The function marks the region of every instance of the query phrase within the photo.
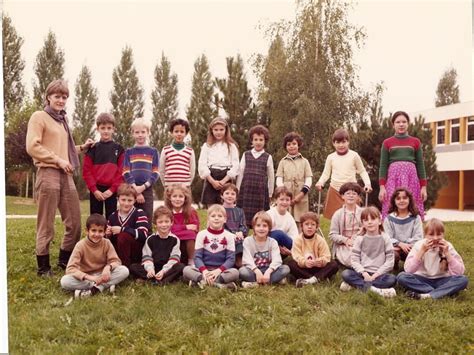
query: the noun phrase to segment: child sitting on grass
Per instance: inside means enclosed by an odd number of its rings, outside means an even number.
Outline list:
[[[208,209],[208,228],[199,232],[196,237],[195,248],[194,266],[186,266],[183,271],[183,278],[188,281],[190,286],[196,285],[203,289],[206,285],[229,289],[233,291],[237,290],[237,286],[234,282],[238,280],[239,274],[237,269],[233,268],[235,261],[235,248],[234,235],[228,231],[224,230],[224,224],[226,221],[226,213],[225,208],[221,205],[213,204]]]
[[[243,246],[243,265],[239,270],[240,277],[242,281],[242,287],[247,288],[255,287],[260,285],[280,283],[290,272],[288,265],[282,265],[282,261],[278,244],[275,240],[269,237],[272,221],[269,215],[265,211],[260,211],[255,214],[252,222],[252,226],[255,234],[244,239]]]
[[[319,225],[319,219],[316,213],[312,212],[306,212],[300,218],[302,229],[302,233],[294,240],[292,251],[292,259],[287,263],[293,275],[297,278],[296,283],[296,287],[301,287],[305,285],[314,284],[322,280],[331,278],[338,270],[338,266],[336,262],[331,260],[331,255],[328,244],[322,236],[317,233]]]
[[[86,220],[86,232],[87,236],[76,244],[74,248],[66,269],[66,273],[61,279],[61,287],[67,290],[75,291],[74,298],[84,298],[98,294],[109,288],[112,293],[115,289],[115,286],[127,278],[129,274],[129,270],[123,266],[113,246],[110,241],[104,238],[107,225],[107,221],[104,216],[97,214],[93,214]]]
[[[360,217],[361,216],[362,208],[358,206],[358,199],[362,190],[359,184],[351,182],[343,184],[340,188],[339,192],[345,204],[332,215],[330,228],[329,237],[332,242],[332,254],[335,260],[344,267],[351,268],[351,252],[354,241],[359,232],[362,225]]]
[[[438,299],[447,296],[455,295],[466,288],[468,283],[468,278],[463,275],[465,268],[461,257],[454,248],[452,244],[444,239],[444,225],[440,220],[433,218],[426,223],[424,231],[425,235],[424,239],[416,242],[409,253],[404,266],[406,272],[401,272],[397,278],[400,285],[408,290],[406,294],[410,297],[416,299]]]
[[[221,190],[221,197],[223,201],[223,207],[226,209],[227,219],[224,225],[224,229],[228,230],[235,235],[235,249],[236,258],[235,267],[238,268],[242,266],[243,241],[248,232],[244,210],[241,208],[236,206],[236,202],[238,197],[238,188],[233,183],[226,183]]]
[[[157,229],[156,233],[149,236],[146,240],[142,253],[143,255],[141,264],[137,263],[130,266],[130,272],[139,279],[145,280],[150,279],[154,285],[163,285],[174,281],[181,276],[184,266],[180,261],[180,240],[170,231],[173,221],[173,213],[166,206],[161,206],[154,210],[153,219]]]
[[[142,249],[148,234],[148,220],[144,211],[135,207],[137,192],[131,185],[125,184],[121,184],[117,190],[118,202],[118,210],[109,217],[106,233],[107,237],[111,240],[123,264],[128,267],[133,263],[140,262],[142,257]]]
[[[351,253],[352,269],[347,269],[342,272],[342,277],[344,281],[340,287],[342,291],[348,291],[351,287],[355,287],[365,292],[370,291],[374,292],[384,297],[388,298],[396,296],[396,292],[393,287],[396,282],[396,277],[389,273],[393,268],[394,256],[392,244],[389,237],[383,231],[380,212],[376,207],[371,206],[364,209],[361,214],[361,219],[363,227],[361,234],[355,241]]]

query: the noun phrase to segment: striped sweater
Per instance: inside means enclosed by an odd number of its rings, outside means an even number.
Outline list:
[[[142,263],[146,271],[152,270],[168,272],[176,263],[179,263],[181,255],[179,239],[173,234],[169,233],[166,237],[162,237],[158,234],[152,234],[147,238],[142,251]]]
[[[119,211],[116,211],[110,215],[108,222],[108,226],[121,226],[121,232],[125,232],[129,234],[138,241],[145,242],[148,234],[148,218],[143,210],[132,207],[131,211],[124,217],[120,216]]]
[[[199,232],[196,238],[195,247],[195,266],[202,272],[208,268],[213,268],[211,269],[219,268],[223,271],[233,267],[235,262],[235,248],[234,235],[231,233],[223,229],[219,230],[214,230],[210,228]]]
[[[398,161],[405,161],[414,163],[416,165],[417,173],[421,186],[426,186],[427,183],[426,176],[425,166],[424,166],[422,149],[420,140],[416,137],[412,137],[407,134],[405,135],[396,135],[384,140],[381,150],[379,176],[379,181],[380,185],[385,185],[387,177],[388,168],[391,163]]]
[[[191,147],[187,146],[180,150],[176,149],[171,145],[167,145],[162,149],[160,157],[160,177],[165,187],[174,183],[181,183],[187,186],[190,186],[195,174],[195,156],[194,151]]]
[[[136,146],[126,150],[123,165],[123,176],[126,183],[131,184],[142,185],[148,182],[152,185],[157,181],[159,174],[159,154],[156,148],[148,146]]]

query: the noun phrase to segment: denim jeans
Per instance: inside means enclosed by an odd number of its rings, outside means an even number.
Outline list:
[[[393,287],[396,283],[396,276],[391,274],[384,274],[380,276],[373,281],[369,282],[365,281],[361,273],[359,273],[354,270],[350,269],[345,269],[341,275],[343,280],[350,285],[359,289],[363,290],[364,292],[369,290],[371,286],[383,289]],[[368,273],[371,275],[374,273]]]
[[[278,283],[289,274],[290,268],[286,265],[282,265],[272,272],[270,276],[270,284]],[[239,269],[240,280],[250,282],[255,282],[257,281],[255,272],[249,268],[244,266]],[[264,274],[269,267],[265,267],[258,269]]]
[[[287,235],[286,233],[281,230],[274,230],[270,232],[270,237],[276,240],[277,241],[279,246],[283,246],[290,250],[292,249],[293,242],[292,238]]]
[[[441,298],[447,296],[453,295],[466,288],[468,283],[467,277],[462,275],[437,278],[430,279],[419,275],[404,272],[398,273],[397,279],[398,283],[403,287],[409,290],[419,293],[429,293],[432,298],[435,299]]]

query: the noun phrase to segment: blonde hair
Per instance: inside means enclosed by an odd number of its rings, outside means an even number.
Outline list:
[[[133,130],[139,127],[141,127],[146,128],[148,132],[150,132],[151,126],[150,122],[145,119],[146,118],[140,117],[142,118],[137,118],[132,122],[130,127],[132,132],[133,132]]]
[[[228,146],[228,150],[230,153],[230,145],[233,144],[237,147],[238,147],[237,143],[235,141],[231,136],[230,130],[226,119],[218,116],[211,121],[208,128],[207,140],[206,142],[208,146],[210,146],[217,142],[217,141],[214,136],[212,130],[213,127],[219,124],[224,126],[225,128],[225,134],[223,140],[227,145]]]
[[[185,198],[182,208],[183,209],[184,221],[187,225],[191,216],[193,210],[192,206],[192,198],[190,189],[185,186],[181,184],[172,184],[166,188],[165,195],[165,205],[173,212],[173,208],[171,200],[171,196],[173,192],[177,190],[182,192]]]
[[[442,221],[436,218],[431,218],[433,219],[428,220],[425,225],[424,228],[424,232],[425,236],[431,234],[429,235],[434,234],[438,235],[443,234],[444,236],[445,230],[444,225]]]
[[[362,222],[369,219],[369,217],[373,219],[377,218],[381,220],[381,215],[379,210],[374,206],[370,206],[365,208],[364,208],[361,214],[361,222]],[[360,234],[362,234],[362,235],[367,233],[366,229],[362,226]],[[379,233],[383,232],[383,226],[381,223],[379,226]]]
[[[259,219],[268,225],[269,231],[270,232],[272,228],[272,220],[269,214],[264,211],[258,211],[254,216],[252,220],[252,228],[254,228],[256,224]]]
[[[217,212],[221,212],[224,216],[227,216],[225,208],[221,205],[217,204],[214,204],[210,206],[209,207],[207,210],[208,217],[211,213]]]

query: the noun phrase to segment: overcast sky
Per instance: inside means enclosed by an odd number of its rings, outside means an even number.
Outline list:
[[[269,43],[260,27],[281,19],[292,20],[295,15],[295,2],[286,0],[232,1],[133,1],[125,2],[99,1],[40,1],[4,0],[4,10],[12,19],[14,26],[25,41],[21,53],[26,62],[24,80],[30,93],[34,77],[33,68],[36,55],[42,47],[48,30],[55,32],[59,46],[65,51],[66,65],[65,75],[72,91],[82,65],[87,64],[92,72],[93,84],[99,91],[99,111],[111,110],[109,95],[112,88],[112,71],[119,63],[121,52],[126,44],[132,47],[140,81],[145,91],[146,116],[150,115],[150,95],[153,88],[153,72],[163,50],[171,62],[172,70],[178,74],[180,115],[184,115],[190,96],[194,61],[202,52],[208,56],[213,76],[224,77],[226,73],[225,57],[241,54],[246,64],[247,77],[251,88],[255,90],[257,83],[251,64],[252,54],[266,53]],[[437,83],[444,70],[451,66],[457,69],[462,101],[473,100],[472,75],[472,35],[471,24],[472,6],[469,0],[438,0],[400,1],[361,1],[355,5],[350,17],[352,23],[365,28],[367,35],[366,45],[356,52],[356,62],[360,68],[360,82],[364,89],[371,89],[378,81],[384,81],[386,88],[383,101],[385,113],[396,110],[417,111],[433,107]],[[73,111],[73,95],[68,104],[69,113]]]

